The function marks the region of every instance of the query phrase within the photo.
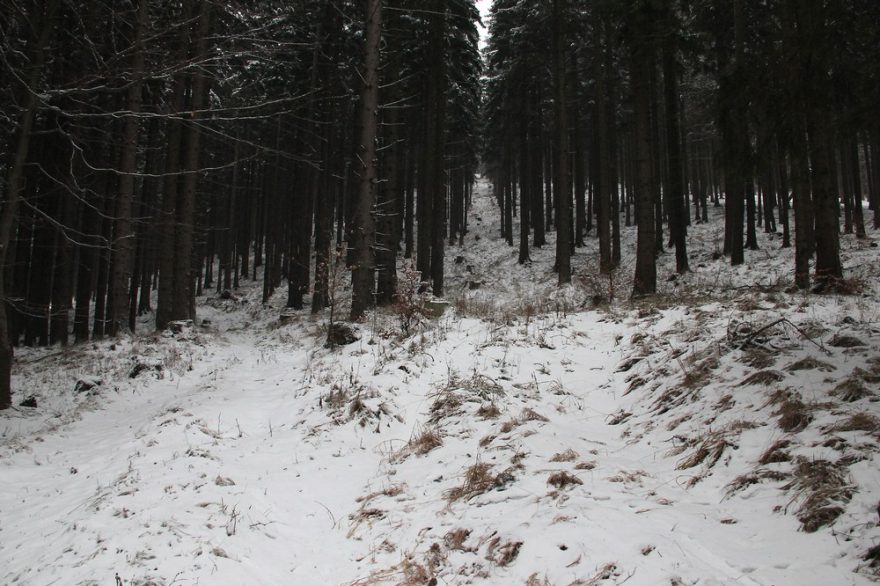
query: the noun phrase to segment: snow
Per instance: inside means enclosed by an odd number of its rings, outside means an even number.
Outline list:
[[[168,332],[70,347],[19,350],[13,379],[17,402],[33,394],[39,406],[0,413],[0,582],[7,584],[111,584],[117,574],[124,585],[233,584],[867,584],[877,579],[863,555],[880,541],[878,430],[846,430],[851,416],[879,417],[880,315],[876,231],[867,242],[842,237],[847,275],[863,281],[863,294],[817,296],[787,291],[793,261],[774,236],[761,234],[761,250],[747,252],[747,265],[734,269],[712,256],[723,222],[717,209],[711,223],[690,228],[692,273],[672,280],[673,254],[660,256],[661,294],[649,301],[629,302],[634,230],[624,227],[624,265],[613,279],[596,277],[596,241],[574,256],[576,283],[558,290],[555,285],[552,238],[524,267],[498,237],[497,214],[487,184],[479,183],[465,246],[448,249],[449,312],[404,337],[394,311],[378,311],[361,324],[362,339],[346,348],[324,348],[327,315],[278,322],[285,296],[281,291],[263,307],[258,284],[248,284],[232,299],[200,298],[199,324]],[[831,524],[810,533],[800,530],[799,509],[812,497],[843,511]],[[827,463],[842,471],[843,485],[810,493],[795,472]],[[797,398],[805,408],[806,425],[786,432],[780,425],[782,404]],[[833,346],[834,335],[851,335],[866,345],[848,348]],[[849,402],[836,389],[845,382],[865,392]],[[779,440],[788,441],[769,462],[759,462]],[[75,394],[80,378],[101,383]]]

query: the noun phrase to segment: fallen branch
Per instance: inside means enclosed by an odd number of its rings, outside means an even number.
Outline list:
[[[736,349],[742,349],[746,346],[753,343],[756,337],[767,330],[780,324],[788,325],[796,331],[805,339],[812,343],[824,353],[830,356],[832,353],[821,344],[817,342],[802,329],[786,318],[780,318],[772,322],[761,327],[753,332],[744,340],[735,346]]]

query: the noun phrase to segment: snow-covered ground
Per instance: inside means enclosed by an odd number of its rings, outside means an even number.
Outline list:
[[[857,294],[817,296],[791,292],[791,251],[780,251],[778,237],[761,234],[761,250],[747,253],[747,265],[732,270],[717,254],[723,223],[718,209],[711,223],[690,228],[692,273],[670,281],[672,254],[661,256],[661,294],[649,301],[629,302],[634,229],[624,228],[624,263],[614,279],[596,276],[596,241],[576,253],[576,284],[559,290],[552,272],[553,244],[536,251],[525,268],[499,239],[496,209],[486,184],[480,183],[465,245],[448,249],[448,310],[440,319],[420,319],[405,336],[400,311],[380,311],[359,325],[361,340],[335,349],[324,348],[328,316],[301,315],[280,324],[284,293],[262,307],[259,284],[249,284],[232,299],[201,298],[197,327],[67,348],[19,350],[15,372],[16,403],[32,395],[39,406],[0,413],[0,584],[115,584],[133,585],[282,584],[671,584],[834,585],[876,582],[880,555],[880,294],[877,232],[863,242],[843,236],[845,266]],[[100,384],[75,391],[78,380]]]

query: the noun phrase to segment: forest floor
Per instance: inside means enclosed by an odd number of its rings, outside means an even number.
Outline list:
[[[324,348],[329,316],[294,315],[281,324],[284,291],[263,306],[258,283],[248,284],[227,300],[212,293],[199,299],[198,325],[65,348],[20,349],[15,356],[15,408],[0,414],[0,584],[32,585],[122,585],[423,584],[837,585],[875,583],[880,571],[880,233],[871,230],[866,241],[843,235],[842,254],[853,295],[815,295],[792,291],[792,250],[781,250],[779,236],[760,233],[760,250],[746,252],[746,265],[734,268],[719,254],[723,225],[720,208],[711,210],[712,222],[690,227],[691,274],[673,278],[674,254],[660,256],[658,296],[630,302],[635,229],[623,228],[625,259],[614,278],[597,277],[594,238],[574,256],[575,284],[556,288],[552,239],[523,267],[499,237],[497,211],[487,185],[479,183],[465,244],[448,249],[448,311],[435,320],[401,310],[377,312],[359,326],[360,340],[344,347]],[[37,408],[17,406],[32,396]]]

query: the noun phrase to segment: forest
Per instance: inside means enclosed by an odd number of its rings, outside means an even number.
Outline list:
[[[53,458],[85,484],[62,489],[56,476],[38,481],[75,511],[85,499],[114,509],[110,521],[95,509],[63,532],[64,553],[22,557],[5,582],[129,583],[395,583],[658,584],[731,583],[755,571],[751,584],[800,584],[875,579],[880,573],[876,463],[880,444],[878,242],[880,194],[880,4],[874,0],[126,0],[0,0],[0,468],[13,474],[0,484],[0,535],[47,515],[34,508],[11,515]],[[737,562],[721,553],[732,545],[713,525],[711,557],[696,546],[705,527],[689,520],[687,555],[658,560],[658,543],[640,543],[635,554],[604,548],[561,563],[576,530],[559,521],[558,545],[528,549],[558,522],[549,512],[531,529],[492,526],[499,518],[519,519],[515,504],[488,499],[547,471],[546,461],[572,465],[527,490],[541,503],[564,509],[604,457],[621,456],[596,490],[614,503],[593,536],[631,526],[615,517],[622,509],[724,501],[709,514],[746,543],[766,521],[745,500],[755,493],[778,504],[768,551],[797,560],[783,569],[746,550]],[[259,454],[277,444],[318,462],[354,466],[356,481],[311,514],[332,517],[332,536],[291,567],[250,568],[245,559],[289,555],[273,549],[275,520],[239,506],[258,501],[253,486],[285,492],[298,483]],[[63,557],[105,537],[100,527],[130,519],[126,495],[158,519],[165,510],[133,463],[164,446],[164,425],[183,430],[187,444],[168,447],[165,491],[182,517],[201,507],[225,542],[187,533],[205,520],[165,524],[146,541],[96,549],[100,578]],[[120,451],[112,480],[86,471],[92,444],[116,451],[84,427],[104,410],[138,433]],[[469,527],[422,527],[464,502],[493,508]],[[211,490],[238,490],[238,502],[180,496],[206,483],[174,467],[181,457],[193,462]],[[368,434],[397,434],[361,464],[347,442],[363,443]],[[341,481],[329,464],[301,491],[319,493]],[[430,475],[443,491],[420,512],[396,504],[432,491]],[[172,561],[187,547],[209,555],[215,568]],[[33,446],[68,433],[75,437],[71,454]],[[513,445],[509,466],[498,472],[493,452]],[[687,496],[649,489],[649,479],[680,486]],[[245,451],[254,467],[217,472]],[[327,528],[305,521],[293,540]],[[557,437],[577,437],[595,449],[555,443]],[[369,555],[335,539],[371,542]],[[248,526],[247,551],[229,545]],[[283,397],[254,382],[265,379],[288,391]],[[518,567],[530,555],[557,565]],[[18,555],[0,543],[0,567]],[[661,533],[680,518],[670,520],[641,528]],[[248,388],[265,409],[234,394]],[[847,544],[829,546],[847,523]],[[166,533],[179,545],[159,554]],[[672,442],[662,458],[652,445]],[[651,492],[649,506],[629,502]],[[410,546],[393,538],[402,526]],[[584,409],[602,417],[584,424]],[[277,513],[295,525],[296,511]]]
[[[455,243],[467,232],[469,197],[478,168],[492,180],[503,219],[502,235],[526,263],[531,247],[546,245],[546,232],[557,231],[555,268],[561,284],[571,282],[571,253],[592,235],[600,240],[600,272],[613,271],[621,259],[620,224],[639,227],[633,296],[656,292],[656,254],[674,247],[677,272],[688,271],[687,227],[707,219],[708,206],[725,204],[724,252],[734,266],[743,262],[743,250],[757,248],[756,231],[782,232],[782,246],[794,246],[796,287],[844,287],[837,231],[865,236],[865,204],[876,212],[880,179],[880,132],[877,121],[880,8],[871,0],[736,2],[649,0],[632,3],[606,1],[494,2],[489,17],[490,40],[481,59],[476,6],[467,0],[371,2],[91,2],[10,0],[4,3],[2,194],[0,350],[0,406],[10,405],[11,346],[79,343],[135,329],[136,317],[155,310],[155,328],[195,316],[194,298],[205,290],[230,291],[244,279],[262,278],[265,300],[286,281],[288,307],[320,312],[329,306],[328,278],[341,248],[353,279],[351,317],[395,300],[398,256],[410,259],[438,297],[444,292],[444,241]]]

